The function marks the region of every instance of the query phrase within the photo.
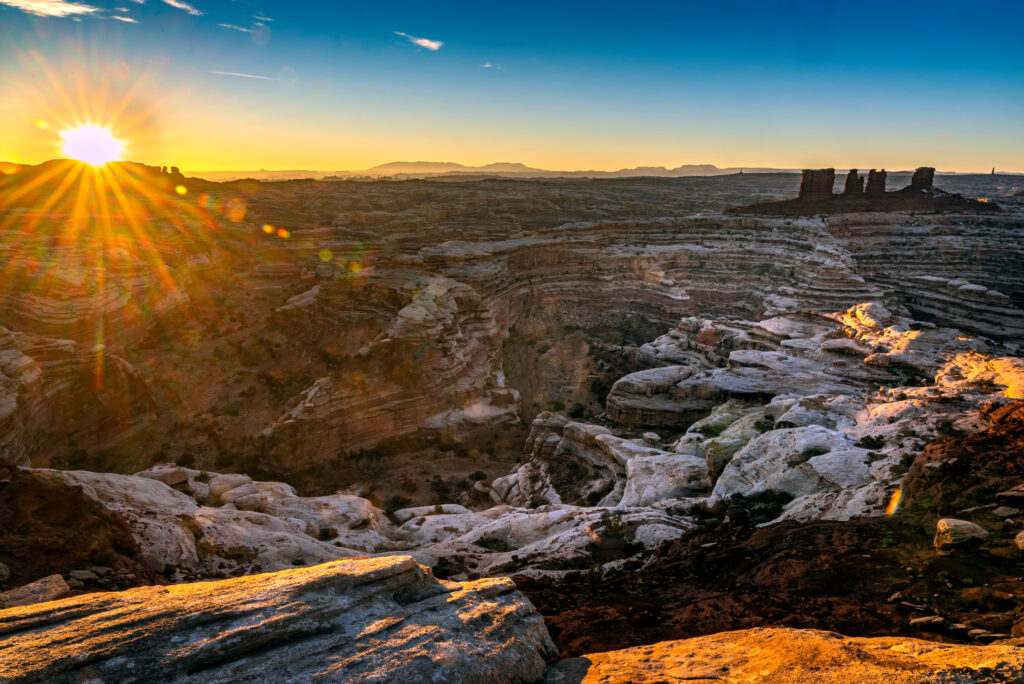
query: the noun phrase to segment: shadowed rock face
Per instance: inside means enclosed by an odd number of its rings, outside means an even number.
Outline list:
[[[930,188],[933,186],[935,170],[933,167],[921,167],[916,169],[911,180],[910,187],[915,189],[922,190]]]
[[[887,173],[884,169],[880,171],[871,168],[868,174],[865,189],[865,194],[870,195],[880,195],[885,193],[886,189],[886,183]]]
[[[729,632],[680,641],[669,641],[610,652],[597,653],[558,662],[549,668],[543,681],[547,684],[595,684],[602,682],[628,681],[637,684],[657,684],[668,681],[718,682],[729,681],[844,683],[854,681],[867,684],[883,684],[957,681],[966,684],[1012,681],[1024,676],[1024,651],[1010,646],[949,646],[907,638],[849,638],[832,632],[763,628]]]
[[[66,462],[72,450],[71,446],[101,448],[120,440],[152,423],[155,405],[150,390],[136,368],[122,358],[108,353],[101,347],[91,351],[70,340],[59,340],[12,332],[0,326],[0,465],[17,464],[26,465],[40,455],[54,462]]]
[[[820,169],[818,170],[804,170],[802,173],[801,184],[798,198],[807,200],[824,198],[832,196],[832,191],[835,179],[835,169]]]
[[[860,176],[857,169],[850,169],[846,178],[843,195],[854,195],[862,193],[864,190],[864,180],[862,176]]]
[[[383,437],[414,433],[426,421],[453,408],[498,405],[493,394],[510,380],[502,374],[503,346],[519,322],[530,316],[531,325],[545,324],[612,333],[617,343],[639,344],[645,340],[635,331],[662,329],[686,313],[721,308],[740,315],[758,314],[777,300],[813,309],[839,308],[872,294],[850,271],[853,264],[823,243],[831,241],[815,221],[750,221],[713,217],[569,224],[538,234],[494,241],[455,240],[419,249],[413,258],[380,257],[365,278],[326,281],[280,308],[279,314],[295,322],[292,329],[320,333],[345,328],[345,346],[336,348],[339,371],[311,386],[272,427],[265,456],[285,469],[335,458],[339,451],[371,447]],[[340,379],[354,375],[361,377],[358,388]]]
[[[164,681],[197,682],[378,682],[457,681],[511,684],[537,682],[554,650],[540,616],[506,578],[464,583],[440,582],[408,556],[328,563],[319,566],[217,582],[134,589],[119,593],[93,594],[0,612],[0,678],[7,682],[81,682],[83,677],[93,681],[143,682]]]
[[[9,580],[0,583],[16,586],[53,574],[101,565],[133,574],[137,583],[151,582],[155,577],[142,561],[140,550],[122,516],[85,495],[81,489],[56,479],[48,478],[30,470],[0,468],[0,557],[11,572]]]

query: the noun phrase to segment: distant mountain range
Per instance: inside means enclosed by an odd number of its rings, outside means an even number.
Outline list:
[[[278,181],[294,179],[338,179],[389,178],[399,180],[423,178],[606,178],[657,177],[668,178],[729,175],[741,173],[799,173],[803,169],[763,167],[730,167],[722,168],[709,164],[686,164],[671,169],[660,166],[642,166],[614,171],[587,170],[561,171],[536,168],[513,162],[498,162],[475,167],[453,162],[418,161],[412,162],[397,161],[379,165],[365,170],[337,170],[333,171],[293,169],[287,170],[266,170],[184,171],[184,175],[219,182],[248,178],[263,181]],[[22,167],[14,163],[0,161],[0,177]],[[939,170],[936,175],[974,175]],[[913,172],[908,170],[889,170],[890,174],[904,174]],[[836,169],[837,179],[845,174],[847,169]],[[1001,171],[999,175],[1013,175]]]
[[[571,178],[676,177],[726,175],[740,173],[798,173],[800,169],[788,169],[757,167],[739,167],[721,168],[708,164],[688,164],[671,169],[663,167],[644,166],[614,171],[585,170],[563,171],[536,168],[513,162],[500,162],[477,166],[470,166],[453,162],[416,161],[412,162],[396,161],[361,170],[319,171],[311,170],[282,170],[186,172],[186,175],[217,181],[250,178],[261,180],[283,180],[297,178],[388,178],[400,179],[469,176],[524,178],[558,177]]]

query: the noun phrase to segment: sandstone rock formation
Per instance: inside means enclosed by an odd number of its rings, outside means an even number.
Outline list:
[[[831,197],[835,180],[835,169],[824,169],[814,170],[806,169],[802,172],[801,183],[798,198],[806,200],[818,199],[827,197]]]
[[[804,170],[798,196],[789,200],[761,202],[733,209],[732,213],[768,216],[803,216],[853,214],[867,212],[904,213],[921,211],[930,212],[1000,213],[1002,209],[989,201],[987,197],[972,199],[933,187],[934,169],[930,167],[921,167],[909,178],[910,184],[901,190],[886,192],[887,171],[869,170],[866,187],[856,168],[847,173],[843,194],[833,195],[834,169]],[[1010,194],[1010,201],[1015,200],[1015,195]]]
[[[551,652],[539,630],[501,627],[533,613],[501,580],[460,586],[436,582],[406,556],[455,581],[507,574],[540,599],[564,656],[736,627],[776,624],[985,642],[1024,635],[1017,544],[1024,498],[1018,443],[987,433],[1013,430],[1024,391],[1024,274],[1017,191],[954,176],[948,182],[968,197],[996,196],[1008,211],[933,188],[932,170],[921,168],[904,191],[884,193],[885,178],[872,171],[869,198],[852,170],[843,195],[832,195],[835,171],[806,172],[801,188],[800,219],[715,213],[732,205],[791,196],[796,177],[685,181],[405,183],[192,183],[183,196],[163,183],[143,230],[112,214],[117,243],[74,220],[66,200],[44,217],[16,186],[0,178],[0,220],[9,238],[0,247],[9,258],[0,341],[0,531],[4,586],[20,602],[61,594],[172,582],[119,595],[90,594],[18,610],[39,617],[10,633],[21,646],[0,659],[68,679],[123,668],[121,635],[141,629],[139,605],[151,605],[183,641],[172,654],[152,633],[139,653],[140,677],[162,666],[185,677],[236,677],[263,667],[269,679],[318,643],[342,655],[305,679],[362,667],[366,678],[541,676],[537,663]],[[936,554],[931,533],[939,519],[955,518],[989,532],[972,554]],[[58,642],[103,650],[93,669],[72,672],[73,656],[43,663],[44,646]],[[365,625],[332,618],[339,558],[370,568],[344,577],[347,616],[365,615]],[[431,613],[464,636],[449,637],[423,622]],[[97,627],[96,640],[65,638],[82,632],[78,614]],[[202,619],[184,611],[178,599],[209,608]],[[255,592],[261,601],[234,610],[242,592]],[[228,584],[179,584],[190,580],[227,578]],[[495,642],[470,641],[474,629]]]
[[[917,190],[926,190],[933,187],[935,169],[932,167],[919,167],[914,173],[909,188]]]
[[[121,357],[111,354],[101,345],[91,351],[70,340],[58,340],[16,332],[0,327],[0,465],[28,465],[34,458],[66,463],[70,454],[69,443],[83,446],[96,446],[114,443],[140,430],[152,421],[155,405],[150,391],[137,369]]]
[[[598,582],[584,572],[538,578],[516,575],[515,580],[542,612],[563,655],[575,655],[756,626],[780,626],[821,629],[862,636],[922,636],[963,643],[1006,639],[1024,629],[1024,582],[1019,577],[1018,518],[995,513],[1008,502],[1019,509],[1024,470],[1019,457],[1024,440],[1024,401],[1017,400],[989,405],[978,412],[982,428],[966,434],[948,423],[931,444],[908,452],[912,461],[886,516],[803,522],[785,520],[768,525],[788,503],[788,497],[769,491],[694,505],[693,500],[669,508],[689,513],[698,524],[690,532],[662,546],[641,565],[605,566]],[[984,543],[964,553],[937,554],[933,544],[937,518],[954,515],[988,530]]]
[[[850,638],[832,632],[763,628],[723,633],[679,641],[668,641],[560,661],[549,668],[543,680],[547,684],[579,684],[626,681],[642,684],[681,680],[699,682],[727,681],[732,682],[747,681],[796,683],[857,682],[882,684],[955,681],[967,684],[1010,681],[1024,677],[1024,651],[1012,646],[954,646],[904,638]]]
[[[506,579],[487,579],[463,584],[439,581],[407,556],[339,562],[212,583],[138,588],[119,593],[92,594],[0,612],[0,677],[5,681],[78,682],[83,676],[95,681],[293,682],[306,681],[413,681],[534,682],[544,673],[545,659],[555,653],[546,629],[530,603]]]
[[[884,194],[886,190],[886,182],[887,174],[885,170],[878,171],[872,168],[868,174],[865,189],[865,194],[870,195],[877,195]]]
[[[845,183],[843,194],[846,195],[857,195],[864,192],[864,178],[859,173],[857,169],[852,169],[848,172]]]
[[[685,318],[677,329],[640,350],[649,358],[687,363],[630,374],[615,384],[607,399],[609,426],[576,422],[545,412],[536,418],[525,447],[532,459],[507,475],[475,486],[495,508],[477,512],[461,506],[421,507],[402,514],[396,527],[367,499],[347,494],[302,498],[287,484],[255,481],[247,477],[163,465],[131,476],[70,471],[33,471],[34,476],[81,488],[88,499],[123,517],[149,568],[172,579],[219,576],[313,564],[365,553],[413,552],[424,563],[464,577],[529,569],[538,573],[602,562],[589,532],[613,508],[622,512],[633,555],[682,534],[694,525],[685,515],[690,506],[771,492],[790,497],[779,520],[849,519],[882,514],[902,479],[904,460],[947,423],[974,427],[978,408],[988,402],[1024,397],[1024,364],[996,344],[894,315],[880,303],[866,303],[838,313],[778,316],[758,323]],[[636,429],[651,426],[672,427],[680,436],[667,446],[654,446]]]

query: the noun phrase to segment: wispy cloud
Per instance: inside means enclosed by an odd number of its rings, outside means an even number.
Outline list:
[[[480,65],[480,68],[492,68],[496,70],[503,70],[502,65],[494,64],[488,61]]]
[[[252,33],[252,30],[234,25],[230,24],[220,23],[217,25],[222,28],[233,30],[246,33]]]
[[[277,78],[243,73],[218,71],[211,70],[209,73],[218,75],[244,78],[262,80],[275,81],[279,80]]]
[[[400,31],[395,31],[394,34],[404,37],[412,43],[431,51],[437,51],[445,44],[441,41],[417,37],[408,34]]]
[[[187,12],[192,15],[197,16],[205,14],[191,5],[181,0],[163,0],[164,3],[170,6]]]
[[[265,45],[270,40],[270,30],[265,23],[255,22],[251,28],[225,23],[219,23],[218,26],[224,29],[245,33],[249,35],[254,42],[261,45]]]
[[[128,23],[131,23],[135,24],[140,23],[135,19],[130,17],[124,16],[118,16],[116,15],[111,17],[112,19]]]
[[[272,22],[275,20],[271,18],[266,16],[258,15],[253,15],[253,18],[259,21],[268,22]]]
[[[131,1],[136,3],[137,4],[141,4],[139,5],[145,4],[145,0],[132,0]]]
[[[90,5],[64,0],[0,0],[0,4],[7,5],[21,10],[27,13],[43,17],[64,17],[76,15],[90,14],[99,11],[99,8]]]

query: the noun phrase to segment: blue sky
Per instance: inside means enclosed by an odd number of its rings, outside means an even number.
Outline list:
[[[0,0],[0,75],[10,96],[1,103],[0,157],[32,162],[52,157],[54,130],[86,115],[126,138],[131,158],[197,170],[233,168],[361,168],[393,160],[446,160],[474,164],[511,160],[559,170],[712,162],[721,166],[811,166],[911,168],[925,163],[950,170],[1024,169],[1024,3],[734,2],[538,3],[310,2],[179,0]],[[126,110],[109,105],[126,99]]]

